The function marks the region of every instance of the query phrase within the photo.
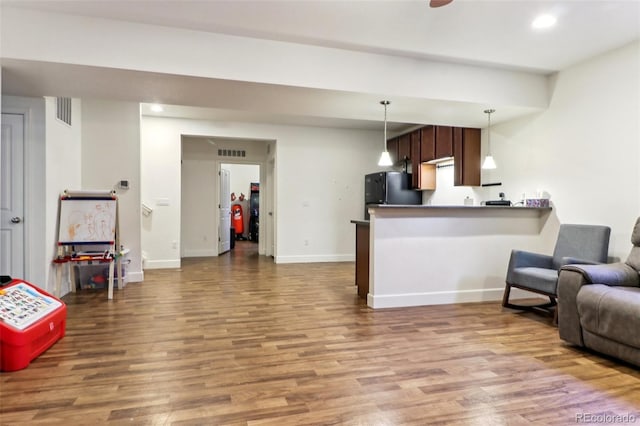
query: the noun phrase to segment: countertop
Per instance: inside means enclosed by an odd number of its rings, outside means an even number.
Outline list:
[[[401,205],[379,204],[371,204],[367,207],[379,211],[376,216],[391,217],[481,217],[489,216],[509,218],[507,217],[543,217],[551,211],[552,207],[491,206],[479,205],[470,206],[460,205]],[[357,225],[370,226],[370,221],[366,220],[351,220],[350,222]]]
[[[533,207],[511,206],[495,206],[475,205],[471,206],[463,205],[402,205],[380,204],[371,204],[367,207],[372,208],[390,209],[391,208],[414,209],[488,209],[493,210],[497,209],[514,210],[533,210],[548,211],[552,210],[552,207]]]

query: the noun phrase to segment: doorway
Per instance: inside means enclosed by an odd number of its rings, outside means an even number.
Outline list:
[[[234,230],[233,235],[236,241],[250,241],[255,244],[259,244],[260,232],[259,228],[260,220],[260,205],[259,201],[260,193],[260,165],[256,164],[244,164],[222,163],[221,168],[229,172],[231,212],[231,224]]]
[[[258,255],[273,255],[275,248],[274,235],[275,221],[271,220],[267,221],[267,211],[259,206],[268,206],[269,217],[273,219],[273,211],[275,191],[270,187],[274,185],[274,171],[267,173],[268,166],[275,167],[274,155],[274,141],[234,139],[182,135],[181,207],[180,258],[218,256],[233,253],[237,243],[242,244],[245,250],[249,243]],[[224,170],[229,172],[229,189],[226,193],[222,187]],[[224,240],[231,239],[228,250]]]

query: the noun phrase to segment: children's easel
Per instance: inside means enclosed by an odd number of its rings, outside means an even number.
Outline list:
[[[113,299],[114,263],[118,263],[116,269],[119,290],[123,288],[121,257],[119,248],[118,213],[117,197],[114,191],[73,191],[65,190],[60,198],[58,243],[58,253],[54,262],[57,266],[56,295],[60,295],[60,288],[62,277],[62,265],[68,265],[72,292],[76,292],[76,286],[73,265],[109,263],[108,280],[108,299]]]

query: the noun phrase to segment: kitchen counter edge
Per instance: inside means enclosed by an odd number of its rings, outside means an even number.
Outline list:
[[[552,210],[552,207],[533,207],[511,206],[486,206],[482,205],[478,206],[452,205],[402,205],[380,204],[369,204],[368,208],[382,208],[384,209],[397,208],[426,209],[489,209],[493,210],[497,209],[518,210],[531,210],[548,211]]]

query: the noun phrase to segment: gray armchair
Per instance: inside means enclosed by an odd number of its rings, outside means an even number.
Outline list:
[[[566,264],[594,264],[606,262],[610,235],[610,228],[606,226],[565,224],[560,226],[557,242],[552,256],[516,250],[512,251],[507,271],[505,291],[503,297],[502,306],[514,309],[554,312],[554,324],[557,320],[556,301],[559,270]],[[513,287],[544,295],[550,299],[548,303],[533,305],[518,305],[509,302],[510,292]]]

